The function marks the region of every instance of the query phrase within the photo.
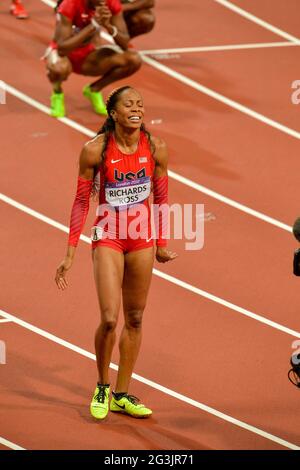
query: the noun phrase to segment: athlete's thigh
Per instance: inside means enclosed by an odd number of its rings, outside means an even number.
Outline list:
[[[92,254],[94,267],[94,275],[101,314],[117,316],[120,308],[121,298],[121,293],[124,271],[124,257],[123,253],[108,247],[98,247],[94,249]]]
[[[124,312],[131,310],[143,309],[145,306],[148,293],[151,281],[154,256],[154,248],[152,247],[131,252],[125,255],[125,260],[124,275],[122,291]]]
[[[111,69],[124,64],[124,54],[116,51],[110,48],[102,48],[94,51],[89,54],[82,65],[81,70],[83,75],[98,76],[104,75],[110,71]]]

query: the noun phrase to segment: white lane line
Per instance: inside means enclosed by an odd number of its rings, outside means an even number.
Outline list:
[[[179,48],[161,49],[141,50],[140,52],[141,54],[150,55],[169,54],[176,53],[192,53],[203,52],[226,51],[237,50],[250,49],[269,48],[299,46],[300,44],[300,40],[298,43],[294,42],[280,42],[258,43],[239,44],[227,45],[207,46],[191,47]]]
[[[4,319],[0,319],[0,323],[6,323],[10,322],[10,320]]]
[[[27,450],[22,447],[21,447],[14,443],[2,437],[0,437],[0,444],[14,450]]]
[[[289,232],[292,232],[292,227],[284,223],[277,220],[262,213],[252,209],[229,198],[218,193],[204,186],[194,182],[176,173],[171,170],[168,170],[168,175],[173,179],[181,183],[207,195],[221,202],[245,213]]]
[[[238,312],[238,313],[253,319],[268,326],[288,334],[296,338],[300,338],[300,332],[289,328],[243,308],[205,291],[175,277],[160,271],[154,268],[153,270],[153,274],[167,281],[191,292],[221,305],[231,310]],[[66,233],[70,230],[65,226],[24,205],[1,193],[0,194],[0,200],[26,213],[31,216],[48,224]],[[79,239],[91,245],[91,241],[86,235],[81,235]]]
[[[0,200],[14,207],[35,218],[42,221],[51,226],[57,229],[66,233],[69,233],[69,228],[66,226],[32,209],[27,206],[20,203],[5,195],[0,192]],[[79,239],[91,245],[91,240],[85,235],[81,235]]]
[[[227,0],[212,0],[236,13],[243,17],[268,30],[279,36],[280,36],[290,41],[294,42],[298,42],[299,40],[298,38],[284,31],[265,21],[237,6],[231,2]]]
[[[170,169],[168,172],[169,177],[195,190],[205,194],[249,215],[253,216],[284,230],[292,232],[292,227],[287,225],[284,223],[237,202],[187,178],[182,176]],[[48,115],[50,114],[50,110],[51,109],[6,83],[3,84],[6,91],[22,101]],[[67,118],[61,118],[58,120],[65,124],[83,134],[91,138],[95,137],[95,132]]]
[[[132,377],[136,380],[144,384],[165,394],[204,411],[230,423],[283,446],[293,450],[300,450],[298,446],[260,429],[217,410],[211,407],[183,395],[159,384],[151,380],[145,378],[133,372]],[[31,324],[24,321],[17,317],[2,310],[0,310],[1,314],[11,321],[12,321],[24,328],[29,330],[49,340],[92,360],[96,361],[96,356],[88,351],[81,348],[50,333]],[[109,366],[114,370],[118,370],[118,366],[112,363]]]
[[[282,124],[235,101],[205,86],[166,66],[149,57],[144,55],[143,60],[148,64],[173,78],[206,95],[232,108],[257,120],[286,134],[300,140],[300,132],[290,128]]]
[[[57,2],[50,0],[41,0],[43,3],[52,8],[55,8]]]
[[[50,116],[50,108],[11,86],[5,82],[3,82],[3,88],[6,92],[11,94],[20,100],[40,111]],[[53,120],[62,122],[72,128],[90,137],[95,137],[95,132],[88,129],[74,121],[68,118],[52,118]]]
[[[260,315],[254,313],[248,310],[238,306],[221,298],[207,292],[201,289],[191,285],[172,276],[157,270],[154,267],[153,272],[156,276],[161,278],[198,295],[214,302],[236,312],[253,319],[268,326],[281,331],[290,335],[294,337],[300,338],[300,332],[294,330],[272,321]]]

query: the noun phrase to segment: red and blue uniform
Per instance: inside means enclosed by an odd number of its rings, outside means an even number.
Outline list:
[[[65,16],[71,21],[74,26],[80,30],[87,26],[90,22],[95,13],[95,9],[89,9],[87,0],[64,0],[59,6],[57,12]],[[111,12],[113,16],[119,14],[122,10],[122,8],[120,0],[106,0],[106,3]]]
[[[136,151],[131,154],[124,154],[118,147],[113,134],[109,138],[105,154],[105,161],[101,164],[93,182],[79,177],[77,192],[72,211],[70,228],[69,245],[76,246],[85,221],[89,205],[89,199],[93,185],[99,192],[99,205],[97,209],[97,216],[92,229],[92,248],[99,246],[107,246],[121,252],[126,253],[153,246],[154,237],[158,246],[166,246],[166,226],[163,213],[158,212],[151,224],[151,211],[149,201],[152,190],[154,196],[153,200],[155,209],[159,209],[162,205],[167,204],[167,195],[168,191],[167,176],[159,177],[154,177],[155,162],[151,152],[150,144],[146,134],[141,132],[140,137]]]
[[[89,9],[87,0],[63,0],[56,11],[70,20],[74,28],[75,32],[78,32],[85,27],[90,24],[91,20],[95,13],[95,9]],[[81,46],[68,53],[67,55],[72,65],[73,71],[81,75],[82,65],[88,55],[95,50],[95,44],[89,43]],[[119,14],[122,10],[122,8],[120,0],[106,0],[106,3],[113,16]],[[52,41],[50,45],[54,50],[58,47],[55,41]]]

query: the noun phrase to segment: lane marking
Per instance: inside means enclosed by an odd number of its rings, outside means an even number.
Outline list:
[[[300,40],[298,43],[294,42],[279,42],[259,43],[239,44],[227,45],[207,46],[191,47],[179,48],[159,49],[141,50],[140,53],[147,55],[153,55],[178,53],[182,54],[183,53],[211,52],[218,51],[229,51],[233,50],[254,49],[265,48],[288,47],[294,47],[300,45]]]
[[[27,450],[18,445],[2,437],[0,437],[0,444],[14,450]]]
[[[167,395],[177,399],[181,401],[230,423],[283,446],[293,450],[300,450],[298,446],[249,424],[244,422],[204,404],[172,390],[153,381],[145,378],[140,375],[133,373],[132,377],[136,380]],[[19,318],[0,309],[1,314],[11,321],[12,321],[24,328],[29,330],[49,340],[92,360],[96,361],[96,356],[90,352],[56,336],[31,324],[26,322]],[[116,364],[111,363],[109,367],[116,371],[119,369]]]
[[[236,110],[261,122],[284,133],[297,139],[300,139],[300,132],[299,132],[280,123],[237,102],[205,86],[166,66],[147,56],[143,56],[143,60],[148,64],[173,78],[206,95]]]
[[[292,227],[284,223],[262,213],[237,202],[234,200],[227,197],[193,181],[176,173],[171,170],[168,170],[168,175],[173,179],[200,192],[201,192],[221,202],[245,213],[279,228],[287,231],[292,233]]]
[[[260,26],[274,33],[275,34],[293,42],[299,42],[298,38],[288,33],[269,23],[263,20],[241,8],[237,6],[231,2],[227,0],[212,0],[217,3],[227,8],[243,17]]]
[[[52,8],[55,8],[56,4],[56,2],[51,0],[41,0],[41,2]]]
[[[0,319],[0,323],[6,323],[10,322],[10,320],[4,319]]]
[[[171,170],[168,170],[169,177],[195,190],[205,194],[219,201],[245,213],[284,230],[292,233],[292,227],[284,223],[235,201],[202,185],[191,180]],[[6,83],[4,83],[5,90],[12,95],[36,109],[50,116],[50,110],[51,109]],[[81,133],[91,138],[95,138],[95,132],[83,126],[68,118],[60,118],[57,120]]]
[[[153,274],[167,281],[191,292],[239,313],[245,316],[253,319],[268,326],[288,334],[296,338],[300,338],[300,332],[289,328],[282,325],[234,304],[192,285],[173,276],[169,275],[154,268],[153,270]],[[66,233],[70,233],[68,227],[36,211],[35,211],[24,205],[1,193],[0,194],[0,200],[31,216],[48,224]],[[80,235],[80,239],[86,243],[91,244],[91,239],[84,235]]]

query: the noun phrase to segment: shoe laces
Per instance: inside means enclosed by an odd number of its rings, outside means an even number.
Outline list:
[[[126,397],[132,404],[137,405],[140,403],[140,399],[133,395],[126,395]]]
[[[102,386],[98,387],[98,392],[95,396],[95,400],[96,399],[98,403],[104,403],[106,396],[105,391],[106,387],[100,387]]]

